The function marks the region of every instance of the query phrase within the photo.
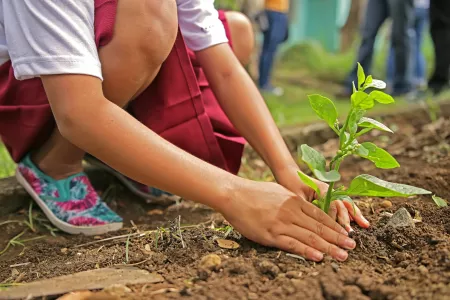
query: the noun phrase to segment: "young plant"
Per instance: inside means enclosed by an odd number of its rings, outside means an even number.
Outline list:
[[[387,126],[373,119],[364,117],[365,113],[373,107],[375,103],[386,104],[394,103],[394,99],[390,95],[374,89],[384,89],[387,85],[382,81],[373,79],[370,75],[366,77],[363,68],[358,63],[358,84],[353,83],[353,93],[351,97],[351,108],[344,123],[340,124],[338,120],[338,113],[334,104],[330,99],[317,94],[308,96],[311,106],[317,115],[329,125],[339,138],[339,149],[327,165],[324,155],[305,144],[300,146],[301,158],[308,166],[314,177],[321,181],[329,183],[329,187],[325,195],[321,195],[319,189],[315,182],[301,172],[297,173],[302,181],[316,191],[320,198],[313,201],[313,203],[327,213],[332,201],[339,199],[353,203],[351,196],[394,197],[406,197],[419,194],[431,194],[427,190],[407,185],[388,182],[367,174],[359,175],[352,180],[348,189],[342,186],[335,188],[336,183],[340,181],[341,177],[339,170],[341,164],[345,158],[351,155],[355,155],[372,161],[376,167],[383,169],[392,169],[400,166],[396,159],[383,149],[370,142],[359,143],[357,139],[372,130],[378,130],[393,133]],[[372,89],[371,93],[366,93],[366,89]]]

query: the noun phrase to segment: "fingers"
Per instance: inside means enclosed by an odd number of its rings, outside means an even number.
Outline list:
[[[316,235],[322,239],[328,244],[330,243],[346,249],[355,249],[356,245],[355,241],[346,235],[338,233],[335,231],[329,228],[323,224],[316,221],[309,217],[304,216],[300,224],[295,223],[298,227],[303,228]],[[313,247],[314,246],[308,243],[307,244]]]
[[[337,215],[338,211],[338,209],[335,202],[337,201],[333,201],[333,203],[332,201],[329,208],[328,215],[333,219],[331,220],[336,220]]]
[[[296,227],[293,226],[288,229],[287,235],[308,246],[323,253],[325,253],[329,255],[337,260],[341,261],[345,261],[348,257],[348,253],[344,250],[338,247],[333,243],[328,242],[320,236],[312,231],[306,229],[301,227],[296,226]],[[341,235],[342,239],[345,236]]]
[[[334,220],[323,211],[314,205],[310,203],[305,201],[301,201],[302,209],[303,212],[308,216],[318,222],[324,224],[324,225],[338,233],[345,234],[343,235],[348,235],[347,231],[344,229]]]
[[[348,232],[352,232],[353,230],[350,225],[350,222],[349,213],[346,208],[342,201],[339,200],[335,201],[338,212],[337,219],[338,223],[342,225],[345,229]]]
[[[320,262],[323,258],[323,253],[313,248],[308,246],[294,238],[284,235],[278,237],[275,246],[280,249],[286,251],[290,253],[299,255],[309,260]]]
[[[367,228],[370,227],[370,223],[369,222],[362,214],[359,208],[355,205],[353,209],[353,205],[349,202],[345,201],[343,201],[343,203],[347,210],[350,215],[357,224],[363,228]],[[355,208],[355,212],[354,210]]]

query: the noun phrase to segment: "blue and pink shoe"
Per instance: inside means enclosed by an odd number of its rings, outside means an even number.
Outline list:
[[[145,199],[149,203],[165,205],[175,203],[181,200],[181,197],[172,194],[156,188],[147,186],[139,183],[127,177],[108,166],[94,157],[90,155],[86,155],[85,159],[88,163],[109,173],[113,175],[133,193],[138,196]]]
[[[40,207],[51,223],[62,231],[72,234],[97,235],[121,229],[123,225],[122,218],[115,213],[104,203],[94,189],[85,173],[80,173],[61,180],[55,180],[43,173],[31,160],[28,154],[18,165],[16,172],[16,177],[18,181],[32,197]]]

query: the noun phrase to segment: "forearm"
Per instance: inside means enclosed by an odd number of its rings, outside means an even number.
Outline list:
[[[58,126],[62,128],[61,133],[74,144],[95,156],[125,175],[137,181],[150,186],[154,186],[192,200],[202,203],[220,211],[231,190],[235,188],[237,177],[211,165],[193,156],[171,144],[143,125],[123,110],[104,98],[91,100],[89,107],[72,107],[74,115],[78,116],[66,124],[59,122]]]
[[[263,158],[273,171],[279,170],[296,165],[261,95],[250,77],[236,59],[228,45],[221,44],[196,53],[198,58],[213,90],[215,95],[224,111],[237,129]]]

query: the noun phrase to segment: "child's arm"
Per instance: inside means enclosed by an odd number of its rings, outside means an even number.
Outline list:
[[[147,185],[154,186],[213,207],[220,212],[245,236],[257,242],[299,254],[316,261],[321,260],[324,253],[328,253],[337,259],[344,261],[348,254],[335,245],[349,249],[354,248],[355,242],[345,237],[345,231],[335,222],[319,209],[277,184],[249,181],[230,174],[187,153],[166,141],[143,125],[122,109],[108,100],[103,96],[101,82],[98,78],[82,75],[53,75],[41,77],[60,132],[70,141],[79,147],[94,155],[123,174]]]
[[[250,77],[236,58],[228,44],[218,44],[195,53],[220,104],[227,115],[238,130],[249,142],[252,146],[262,157],[272,170],[278,182],[304,199],[313,200],[314,192],[300,181],[297,174],[299,169],[286,146],[284,141],[261,95]],[[348,212],[361,227],[368,227],[369,223],[364,218],[358,209],[355,215],[352,210],[340,209],[338,217],[346,228],[350,229]],[[326,191],[328,186],[322,182],[317,182],[322,191]]]

